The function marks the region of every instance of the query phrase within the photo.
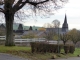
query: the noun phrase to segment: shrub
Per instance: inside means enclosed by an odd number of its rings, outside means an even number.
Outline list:
[[[68,45],[64,45],[64,51],[66,54],[70,52],[69,51],[70,46]]]
[[[31,48],[32,54],[35,50],[35,45],[34,47],[35,43],[31,42],[30,44],[31,46]]]
[[[53,44],[49,44],[37,42],[31,42],[31,45],[32,53],[35,52],[40,52],[47,53],[45,52],[54,53],[58,53],[58,45]],[[59,45],[59,54],[61,50],[61,47],[63,46]]]
[[[75,49],[75,46],[73,44],[71,47],[70,45],[69,53],[74,53]]]
[[[73,45],[65,45],[64,48],[64,50],[66,54],[69,53],[74,53],[75,49],[75,46]]]

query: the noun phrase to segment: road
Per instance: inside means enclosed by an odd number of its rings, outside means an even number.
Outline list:
[[[17,56],[9,55],[11,54],[0,53],[0,60],[27,60],[29,59],[25,59]]]
[[[80,57],[71,57],[69,58],[65,58],[61,59],[63,58],[59,59],[49,59],[52,60],[80,60]]]
[[[29,60],[31,59],[27,59],[16,56],[10,55],[11,54],[0,53],[0,60]],[[51,60],[80,60],[80,57],[70,57],[72,58],[68,58],[58,59],[48,59]]]

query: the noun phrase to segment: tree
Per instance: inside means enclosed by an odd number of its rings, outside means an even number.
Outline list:
[[[23,26],[24,25],[20,24],[19,23],[18,30],[23,30]]]
[[[33,30],[31,25],[29,29],[29,30]]]
[[[47,31],[43,32],[45,33],[44,39],[45,37],[49,42],[49,40],[53,40],[55,35],[56,35],[56,32],[54,31]]]
[[[54,28],[59,28],[60,22],[57,20],[53,20],[55,21],[52,21]]]
[[[13,32],[13,28],[14,16],[16,12],[17,12],[23,7],[27,4],[34,7],[34,10],[36,10],[36,8],[39,8],[40,11],[43,7],[43,9],[45,11],[51,12],[50,11],[50,8],[48,11],[49,6],[53,7],[50,5],[50,3],[54,3],[53,6],[54,4],[53,8],[56,9],[57,9],[61,8],[62,4],[66,2],[68,1],[66,0],[0,0],[0,13],[1,11],[4,15],[6,24],[6,39],[5,46],[11,46],[15,45],[14,42]],[[44,8],[48,8],[46,10]],[[57,3],[60,2],[61,4]],[[47,5],[47,6],[46,7],[46,5]],[[26,7],[27,7],[27,6],[26,5]]]
[[[61,34],[60,37],[61,41],[62,40],[64,45],[65,45],[67,41],[68,41],[70,36],[66,33],[67,34]]]
[[[53,38],[53,40],[58,40],[58,35],[56,33]]]
[[[80,42],[80,31],[77,31],[77,41],[76,44],[79,40]]]
[[[43,27],[48,28],[52,28],[53,26],[49,23],[45,23],[43,26]]]
[[[60,24],[59,20],[55,20],[51,23],[53,23],[54,28],[57,28],[58,34],[58,38],[57,42],[58,46],[58,54],[59,52],[59,37],[60,39],[59,34],[60,36],[59,32],[59,28]]]
[[[79,40],[80,42],[80,31],[76,30],[77,29],[73,29],[71,30],[70,30],[68,34],[69,34],[70,38],[70,39],[74,44],[75,45]]]
[[[41,31],[43,31],[47,30],[43,27],[42,27],[37,30]]]
[[[29,34],[22,36],[22,38],[29,38],[30,39],[38,37],[33,33],[29,33]]]

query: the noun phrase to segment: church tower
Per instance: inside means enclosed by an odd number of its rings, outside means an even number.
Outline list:
[[[65,15],[64,22],[62,28],[62,32],[64,33],[68,32],[68,28],[67,17],[65,13]]]

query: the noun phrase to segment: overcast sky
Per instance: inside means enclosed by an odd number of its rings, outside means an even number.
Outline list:
[[[61,9],[60,9],[57,11],[56,12],[54,15],[50,16],[48,17],[50,18],[43,18],[33,17],[32,19],[30,18],[31,19],[26,19],[26,21],[22,23],[25,25],[30,26],[42,26],[46,23],[52,23],[52,21],[54,21],[56,19],[60,21],[60,26],[61,28],[64,21],[65,14],[65,12],[67,16],[67,20],[68,24],[70,30],[71,29],[75,28],[80,30],[80,0],[69,0],[69,2]],[[32,14],[31,12],[30,14]],[[25,8],[25,10],[26,10],[26,9]],[[37,20],[37,21],[36,22],[36,20]]]
[[[52,23],[53,20],[58,19],[60,22],[60,26],[61,28],[64,21],[65,12],[67,16],[67,20],[69,28],[70,29],[74,29],[72,28],[80,29],[80,0],[69,0],[69,2],[61,9],[57,11],[56,11],[55,15],[51,16],[48,18],[42,18],[44,19],[39,18],[35,18],[32,20],[25,22],[24,25],[35,26],[42,26],[46,23]],[[38,20],[36,22],[33,20]]]

